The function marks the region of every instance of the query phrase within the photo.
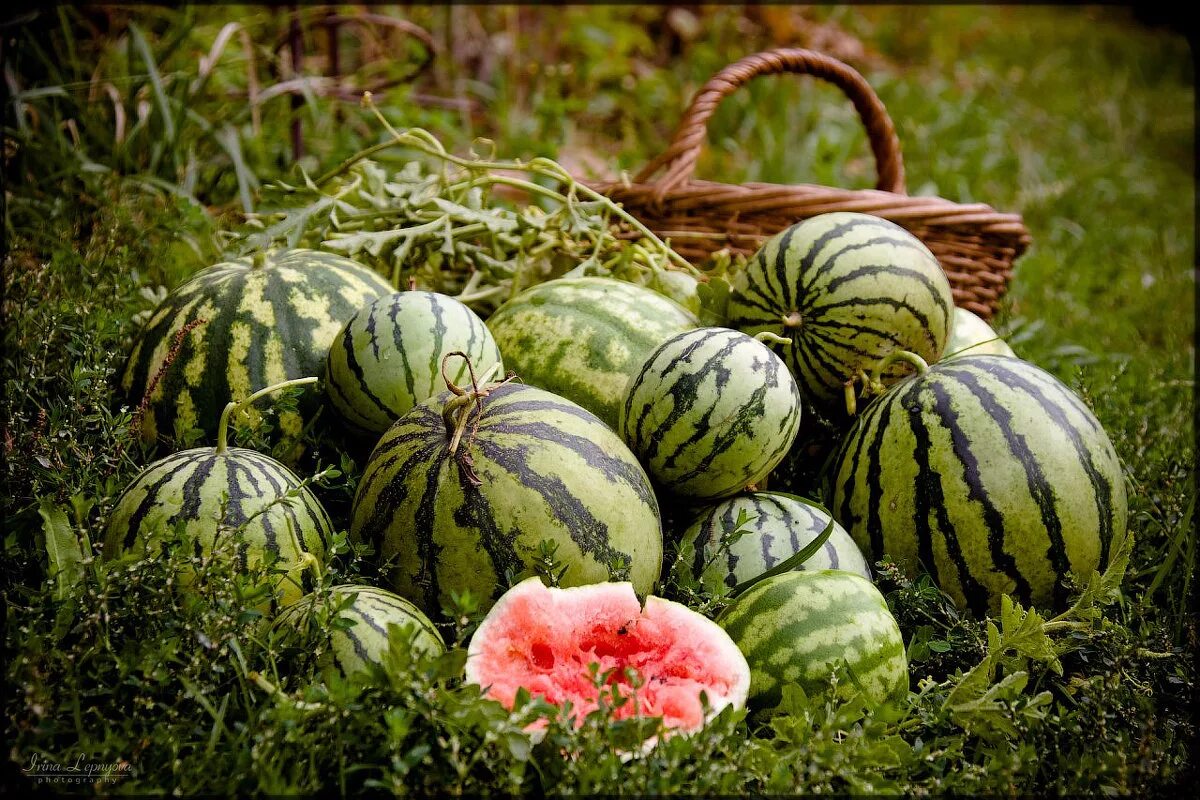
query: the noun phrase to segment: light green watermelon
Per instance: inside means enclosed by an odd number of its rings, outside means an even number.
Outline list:
[[[525,383],[550,391],[583,406],[611,427],[616,428],[624,389],[651,351],[673,335],[700,326],[694,314],[657,291],[624,281],[600,277],[559,278],[530,287],[503,305],[486,320],[508,368]]]
[[[745,656],[751,671],[749,706],[764,708],[779,705],[784,685],[799,686],[809,698],[827,694],[833,673],[844,665],[850,677],[838,684],[836,696],[843,699],[859,693],[868,703],[877,705],[904,692],[908,684],[906,651],[899,627],[879,590],[863,576],[839,570],[790,571],[764,579],[747,590],[722,612],[716,621],[727,632]]]
[[[961,355],[983,355],[988,354],[1015,357],[1014,351],[983,319],[967,309],[955,307],[950,337],[944,349],[943,359],[951,358]]]

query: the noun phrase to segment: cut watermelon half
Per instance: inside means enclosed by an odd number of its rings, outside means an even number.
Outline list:
[[[750,671],[745,658],[729,636],[712,621],[678,603],[651,596],[642,607],[630,582],[610,582],[563,589],[547,587],[534,576],[509,589],[490,611],[472,637],[468,650],[466,681],[482,686],[486,695],[512,709],[520,687],[560,708],[569,701],[576,726],[599,705],[599,693],[589,667],[593,664],[608,675],[605,693],[615,690],[631,700],[613,710],[615,719],[633,716],[662,717],[664,728],[685,731],[696,730],[706,721],[700,693],[705,691],[711,716],[727,706],[743,707],[749,691]],[[630,667],[642,683],[635,691],[627,676]]]

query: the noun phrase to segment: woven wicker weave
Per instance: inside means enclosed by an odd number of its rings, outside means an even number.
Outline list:
[[[668,148],[639,172],[633,182],[590,183],[592,187],[612,198],[659,235],[668,238],[681,255],[698,262],[719,248],[750,254],[768,237],[799,220],[832,211],[857,211],[883,217],[905,227],[925,243],[942,264],[952,286],[955,303],[988,319],[994,314],[1011,278],[1013,261],[1028,248],[1030,237],[1019,214],[1001,213],[984,203],[962,204],[935,197],[911,197],[906,194],[903,162],[895,129],[885,107],[865,79],[851,67],[822,53],[800,49],[780,49],[754,54],[724,68],[701,88],[687,109]],[[706,124],[721,100],[754,77],[787,72],[811,75],[836,85],[849,97],[865,126],[876,163],[878,182],[875,190],[848,190],[808,184],[785,185],[761,183],[727,184],[693,179],[696,162],[707,135]]]

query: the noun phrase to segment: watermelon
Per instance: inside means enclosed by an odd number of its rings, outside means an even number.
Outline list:
[[[986,321],[967,309],[956,307],[954,311],[950,337],[946,344],[942,358],[944,359],[966,354],[975,355],[991,354],[1015,357],[1015,353],[1007,343],[999,337]]]
[[[1121,465],[1106,433],[1091,412],[1066,386],[1044,370],[1020,359],[990,355],[965,355],[935,364],[895,386],[871,403],[854,423],[832,461],[827,490],[831,512],[873,560],[888,554],[911,574],[923,567],[956,602],[978,615],[998,610],[1001,595],[1008,594],[1024,605],[1063,607],[1069,595],[1063,579],[1070,573],[1085,578],[1105,560],[1111,539],[1125,530],[1128,506]]]
[[[348,320],[329,350],[326,375],[328,395],[335,410],[353,429],[380,435],[402,414],[446,387],[442,372],[442,359],[455,350],[467,354],[479,377],[490,369],[502,370],[501,355],[486,325],[470,308],[454,298],[434,292],[408,290],[373,299]],[[446,377],[458,384],[470,385],[467,362],[457,358],[447,365]]]
[[[809,698],[828,695],[834,673],[844,666],[849,676],[838,683],[835,697],[845,699],[857,694],[872,707],[905,691],[908,684],[906,651],[899,627],[877,587],[862,576],[841,570],[790,571],[764,579],[750,587],[722,612],[717,621],[743,652],[752,672],[748,705],[766,709],[779,704],[784,686],[798,686]]]
[[[225,405],[268,385],[297,377],[320,376],[331,344],[344,322],[369,300],[392,291],[390,284],[371,270],[344,257],[310,250],[276,251],[208,267],[170,293],[155,310],[136,339],[119,382],[130,404],[139,405],[145,397],[149,413],[142,414],[142,437],[149,443],[161,437],[185,440],[194,428],[209,442],[215,436],[218,417]],[[304,398],[297,410],[280,411],[279,432],[294,438],[321,407],[318,395]]]
[[[728,310],[729,326],[753,335],[768,331],[789,342],[774,344],[794,374],[806,401],[821,409],[834,409],[843,402],[845,384],[871,369],[893,349],[908,350],[932,362],[940,356],[949,335],[953,309],[950,285],[938,262],[922,242],[898,225],[874,216],[849,212],[835,212],[812,217],[788,228],[766,241],[732,281]],[[882,376],[885,383],[895,382],[907,372],[899,363]]]
[[[695,276],[681,270],[669,269],[655,272],[647,283],[648,287],[673,300],[698,317],[701,310],[701,300],[698,289],[699,281]]]
[[[613,718],[622,719],[636,715],[661,718],[664,730],[693,731],[726,706],[743,707],[750,684],[750,668],[730,637],[708,618],[677,603],[650,595],[643,606],[629,582],[609,582],[571,588],[548,588],[536,577],[518,583],[504,594],[475,631],[469,644],[465,680],[482,687],[486,695],[512,709],[519,688],[558,707],[570,702],[576,726],[598,706],[599,692],[588,666],[596,664],[599,676],[612,671],[602,691],[636,699],[614,709]],[[632,688],[627,671],[631,669],[641,685]],[[710,708],[706,716],[700,695],[705,692]]]
[[[351,538],[373,544],[393,588],[431,615],[440,611],[452,591],[469,590],[487,609],[513,579],[533,574],[542,540],[556,543],[555,559],[566,569],[562,585],[581,585],[620,576],[624,568],[638,592],[650,592],[661,571],[662,535],[658,503],[646,473],[617,435],[589,411],[552,393],[523,384],[507,383],[488,387],[486,396],[457,398],[448,391],[414,407],[385,433],[370,456],[352,505]],[[455,418],[451,399],[466,402],[463,418]]]
[[[822,509],[795,496],[773,492],[756,492],[739,496],[709,507],[684,531],[680,541],[680,550],[691,547],[694,555],[690,563],[684,566],[713,593],[720,591],[722,586],[730,589],[760,576],[800,551],[821,534],[832,521],[833,528],[830,535],[818,550],[797,568],[806,570],[841,569],[870,578],[871,574],[863,555],[849,534]],[[743,534],[725,546],[722,541],[735,530],[739,516],[743,511],[752,521],[742,528]]]
[[[242,565],[260,564],[270,557],[285,572],[276,583],[280,604],[287,605],[313,589],[311,563],[323,564],[334,527],[320,503],[294,473],[281,463],[250,449],[205,447],[179,452],[148,465],[117,498],[106,529],[103,554],[107,560],[125,553],[152,555],[162,550],[165,537],[170,537],[179,525],[194,544],[197,557],[210,555],[219,536],[229,537],[232,530],[244,525],[235,556]]]
[[[333,586],[326,592],[314,592],[285,608],[276,620],[276,626],[290,626],[297,629],[326,620],[336,623],[328,630],[329,648],[323,652],[319,662],[323,670],[335,670],[343,677],[360,677],[370,664],[383,664],[389,647],[389,629],[393,624],[404,630],[404,636],[412,636],[411,647],[426,653],[441,654],[446,650],[443,639],[428,617],[407,600],[380,588],[358,585]]]
[[[694,314],[656,291],[624,281],[599,277],[559,278],[528,288],[501,306],[487,321],[507,365],[523,382],[552,392],[581,405],[614,429],[617,425],[624,389],[651,351],[671,336],[700,326]]]
[[[763,479],[787,452],[795,438],[802,414],[799,391],[785,364],[765,345],[744,333],[722,328],[701,328],[673,336],[653,351],[627,388],[618,425],[625,440],[640,457],[657,484],[666,491],[695,499],[713,499],[730,496]]]

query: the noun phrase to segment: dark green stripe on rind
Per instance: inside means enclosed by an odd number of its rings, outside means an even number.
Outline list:
[[[374,544],[396,590],[428,612],[437,614],[452,592],[467,589],[489,606],[514,578],[528,576],[542,540],[559,542],[556,558],[568,568],[563,585],[577,585],[610,579],[610,561],[627,557],[632,564],[629,578],[639,592],[650,592],[661,568],[662,540],[658,506],[646,474],[614,432],[581,407],[528,385],[512,383],[493,389],[483,402],[483,414],[473,413],[457,454],[448,453],[450,437],[441,413],[447,392],[413,408],[383,436],[369,460],[353,504],[351,536]]]
[[[1065,577],[1070,572],[1082,579],[1106,560],[1108,544],[1127,524],[1127,508],[1121,465],[1099,423],[1069,390],[1045,371],[1010,356],[964,356],[934,365],[929,371],[897,386],[869,406],[848,433],[831,463],[830,509],[874,560],[888,553],[912,574],[922,564],[951,596],[978,615],[996,611],[1005,592],[1024,605],[1061,608],[1067,601]]]

